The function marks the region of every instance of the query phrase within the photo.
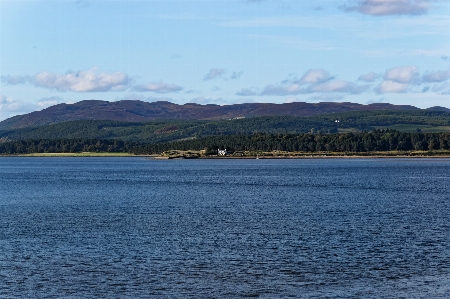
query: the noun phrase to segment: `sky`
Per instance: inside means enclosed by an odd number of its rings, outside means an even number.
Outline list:
[[[138,100],[149,102],[166,101],[178,104],[190,103],[228,105],[240,103],[335,102],[350,102],[364,104],[380,102],[424,108],[439,106],[450,108],[450,0],[188,0],[126,0],[0,0],[0,121],[13,116],[43,109],[59,103],[72,103],[91,99],[107,101]]]

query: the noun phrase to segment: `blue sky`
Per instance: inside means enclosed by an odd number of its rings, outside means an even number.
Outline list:
[[[154,101],[163,100],[179,104],[190,103],[228,105],[238,103],[260,102],[277,103],[294,102],[352,102],[364,104],[378,102],[413,105],[422,108],[434,106],[450,107],[450,0],[317,0],[313,1],[265,0],[142,1],[72,0],[43,1],[35,0],[0,0],[0,120],[16,115],[42,109],[58,103],[70,103],[92,99],[109,101],[130,100]]]

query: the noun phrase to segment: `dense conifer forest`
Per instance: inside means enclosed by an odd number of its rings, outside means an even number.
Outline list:
[[[270,134],[262,133],[250,135],[214,136],[178,142],[163,143],[138,146],[134,148],[134,153],[139,154],[148,154],[159,153],[169,150],[206,150],[212,154],[216,153],[217,149],[226,149],[231,152],[238,151],[276,151],[299,152],[356,152],[389,151],[434,150],[448,150],[450,142],[450,133],[403,133],[392,130],[376,130],[371,132],[330,134]]]
[[[306,152],[311,153],[318,152],[363,153],[389,151],[426,151],[449,150],[450,142],[450,133],[406,133],[387,129],[388,130],[375,130],[370,132],[352,133],[316,134],[307,133],[299,134],[277,134],[257,133],[249,135],[218,135],[180,141],[144,144],[131,141],[125,141],[109,139],[49,139],[5,141],[0,143],[0,155],[12,155],[38,153],[68,153],[91,152],[128,153],[140,155],[157,154],[171,150],[204,150],[206,154],[215,155],[218,149],[226,149],[231,153],[249,151],[269,151]]]

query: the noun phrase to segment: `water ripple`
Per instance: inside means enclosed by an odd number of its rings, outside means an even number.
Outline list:
[[[450,291],[450,184],[444,184],[450,165],[450,160],[398,160],[394,159],[340,160],[210,161],[151,161],[140,159],[0,158],[0,298],[447,298]]]

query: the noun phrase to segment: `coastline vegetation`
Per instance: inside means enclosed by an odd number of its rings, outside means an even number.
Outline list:
[[[376,130],[369,132],[324,134],[320,133],[286,134],[273,134],[259,133],[244,135],[219,135],[168,142],[148,143],[143,143],[113,139],[47,139],[3,141],[0,144],[0,155],[64,156],[117,156],[140,155],[158,155],[163,158],[183,158],[216,157],[218,153],[218,149],[227,150],[227,157],[264,157],[268,158],[299,157],[374,156],[450,156],[450,132],[432,133],[425,133],[419,132],[409,133],[386,129],[387,130]]]

